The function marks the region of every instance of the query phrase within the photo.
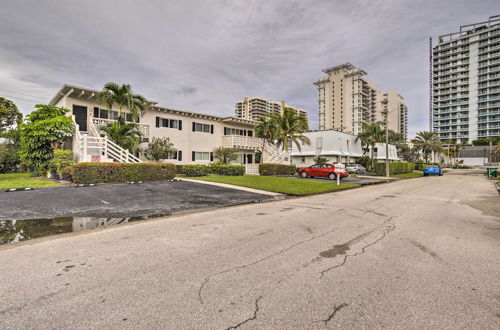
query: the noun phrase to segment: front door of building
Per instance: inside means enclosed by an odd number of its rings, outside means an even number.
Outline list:
[[[87,131],[87,107],[75,105],[73,105],[73,115],[75,116],[75,120],[79,127],[79,131]]]

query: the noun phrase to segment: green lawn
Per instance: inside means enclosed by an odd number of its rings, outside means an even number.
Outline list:
[[[391,177],[400,178],[416,178],[424,176],[422,171],[413,171],[415,172],[391,175]]]
[[[7,174],[0,174],[0,190],[4,190],[14,188],[39,187],[43,187],[58,186],[59,184],[57,181],[34,177],[30,177],[30,173],[9,173]]]
[[[299,196],[335,191],[358,187],[358,184],[346,184],[342,183],[338,186],[333,182],[324,180],[324,182],[303,179],[283,177],[261,176],[253,176],[249,175],[241,176],[227,176],[211,175],[204,177],[192,177],[191,179],[229,184],[251,188],[267,191]]]

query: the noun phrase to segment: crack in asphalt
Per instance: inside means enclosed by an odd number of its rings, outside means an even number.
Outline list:
[[[237,269],[242,269],[272,258],[289,250],[297,246],[325,236],[333,232],[334,232],[335,228],[319,235],[314,236],[308,239],[295,243],[288,247],[280,250],[274,253],[249,263],[242,265],[229,268],[220,272],[214,273],[206,277],[201,284],[198,291],[198,297],[201,304],[203,304],[202,292],[205,286],[207,285],[211,278],[230,272]]]
[[[231,326],[225,329],[226,330],[236,329],[242,325],[257,318],[257,314],[259,311],[259,301],[264,297],[260,296],[255,300],[255,308],[252,316],[237,324],[233,326]]]
[[[343,308],[348,306],[348,304],[347,303],[343,303],[337,306],[335,304],[333,312],[329,315],[327,319],[323,320],[320,321],[325,323],[323,324],[326,325],[335,317],[336,313],[342,309]]]
[[[355,257],[364,253],[368,247],[370,247],[376,244],[385,238],[387,234],[395,230],[395,224],[390,223],[392,216],[384,221],[382,225],[384,228],[381,233],[382,235],[372,242],[368,244],[363,246],[360,251],[354,254],[348,254],[344,256],[341,263],[323,270],[320,273],[320,279],[328,272],[332,270],[343,266],[347,261],[349,257]],[[355,240],[359,241],[359,237],[364,235],[361,235],[356,238],[344,244],[352,243]]]

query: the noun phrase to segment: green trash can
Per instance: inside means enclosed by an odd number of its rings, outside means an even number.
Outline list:
[[[487,168],[488,178],[497,178],[497,168],[491,167],[489,168]]]

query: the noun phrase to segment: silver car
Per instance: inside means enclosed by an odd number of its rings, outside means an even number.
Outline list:
[[[365,174],[366,172],[366,168],[363,166],[359,164],[349,164],[346,166],[346,170],[347,170],[349,174]]]

